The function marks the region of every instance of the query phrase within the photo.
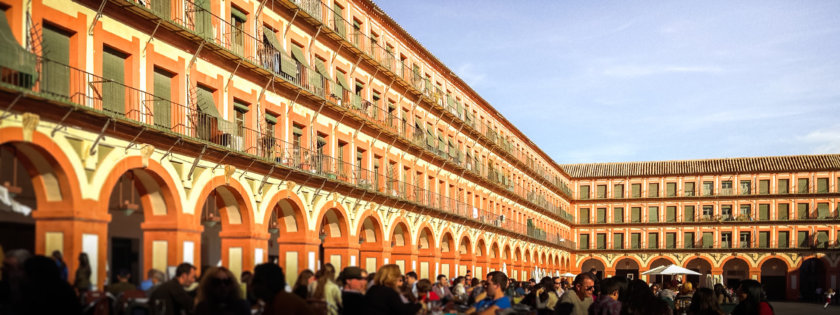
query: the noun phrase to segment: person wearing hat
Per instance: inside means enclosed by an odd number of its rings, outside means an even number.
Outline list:
[[[348,315],[359,314],[363,314],[364,306],[364,291],[367,287],[367,272],[356,266],[348,266],[339,274],[339,282],[343,285],[342,294],[343,309],[342,314]]]

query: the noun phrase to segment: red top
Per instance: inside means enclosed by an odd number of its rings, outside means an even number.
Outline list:
[[[434,291],[430,291],[425,295],[421,296],[420,301],[423,302],[434,301],[438,301],[441,299],[440,298]]]
[[[769,303],[765,302],[760,302],[759,307],[759,315],[774,315],[774,312]]]

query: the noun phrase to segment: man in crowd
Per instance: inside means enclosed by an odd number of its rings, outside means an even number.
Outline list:
[[[487,315],[495,314],[499,311],[511,308],[511,299],[503,294],[508,284],[508,277],[501,271],[493,271],[487,275],[486,286],[486,298],[476,303],[474,307],[467,311],[468,314]]]
[[[433,290],[444,303],[453,299],[453,297],[448,280],[446,276],[442,274],[437,276],[437,282],[433,285]]]
[[[147,280],[141,282],[139,289],[145,291],[147,295],[151,295],[152,291],[164,282],[164,277],[165,279],[164,273],[156,269],[150,269],[147,273]]]
[[[418,298],[416,283],[417,283],[418,279],[416,272],[412,271],[409,272],[405,274],[406,278],[406,282],[409,287],[411,288],[411,292],[415,299]]]
[[[185,288],[191,286],[195,281],[195,272],[196,268],[192,265],[188,263],[182,263],[176,269],[176,273],[173,279],[162,284],[153,292],[149,298],[149,305],[155,310],[165,310],[164,314],[169,315],[181,314],[182,312],[191,313],[194,306],[194,302],[193,298],[189,296]]]
[[[117,282],[113,283],[108,286],[108,292],[116,297],[126,291],[136,290],[136,288],[133,284],[129,282],[131,275],[129,271],[125,269],[121,269],[116,273]]]
[[[593,302],[592,295],[594,291],[594,284],[593,275],[587,272],[585,272],[578,275],[574,280],[572,286],[572,290],[564,294],[563,295],[558,303],[557,309],[559,315],[587,315],[589,307]]]
[[[618,301],[620,289],[620,283],[614,278],[608,278],[601,281],[601,294],[597,301],[591,305],[589,314],[598,315],[620,315],[621,311],[621,302]]]
[[[557,295],[558,299],[563,295],[564,291],[562,287],[562,281],[560,277],[553,277],[554,293]]]
[[[348,315],[359,314],[363,314],[365,306],[364,301],[364,292],[367,285],[367,272],[356,266],[349,266],[344,268],[344,269],[339,276],[339,281],[343,283],[342,294],[342,304],[343,310],[342,314]]]

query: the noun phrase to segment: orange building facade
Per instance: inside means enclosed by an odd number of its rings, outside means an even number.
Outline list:
[[[645,249],[616,251],[597,248],[612,244],[614,233],[637,233],[646,238],[652,228],[661,231],[661,245],[672,232],[693,229],[697,242],[710,230],[723,225],[736,239],[749,228],[753,238],[769,231],[771,248],[782,230],[789,231],[789,249],[772,251],[755,248],[743,251],[748,277],[760,275],[766,254],[786,255],[778,266],[792,279],[803,258],[819,258],[826,273],[837,272],[837,258],[829,251],[793,246],[801,230],[814,238],[836,240],[838,162],[835,155],[810,163],[786,163],[782,173],[758,168],[750,180],[755,191],[764,190],[760,181],[770,177],[771,195],[699,196],[700,186],[710,179],[717,190],[729,176],[736,192],[749,170],[730,169],[684,174],[657,173],[614,176],[591,175],[586,165],[558,165],[372,2],[337,0],[196,0],[36,0],[30,1],[0,0],[4,21],[0,21],[0,71],[0,240],[5,249],[28,248],[39,254],[64,253],[72,274],[80,252],[91,256],[95,286],[106,285],[111,270],[128,269],[139,279],[149,268],[168,270],[184,261],[203,267],[225,265],[237,274],[265,261],[282,265],[291,281],[302,269],[315,269],[326,261],[340,268],[354,264],[370,270],[392,262],[425,278],[502,270],[517,279],[577,271],[599,261],[607,274],[617,273],[616,257],[627,257],[645,271],[654,256],[685,265],[689,252],[707,262],[712,274],[719,274],[731,259],[718,257],[727,251],[693,248],[680,257]],[[619,199],[581,199],[585,185],[593,197],[606,184],[608,197],[622,180],[643,185],[657,181],[662,195],[670,194],[671,180],[682,193],[683,182],[694,180],[699,197],[632,198],[630,185]],[[771,209],[766,225],[736,220],[720,224],[699,220],[702,207],[710,204],[720,213],[722,197],[732,204],[733,214],[749,202],[752,213],[763,213],[765,202]],[[638,206],[641,222],[599,224],[601,207],[607,220],[622,206],[628,213]],[[670,207],[682,208],[694,202],[696,222],[668,222]],[[793,220],[799,203],[806,203],[819,219]],[[783,198],[790,199],[790,223],[774,215]],[[814,193],[795,194],[800,178],[807,177]],[[779,177],[790,177],[790,193],[775,193]],[[661,222],[646,222],[649,207],[660,207]],[[580,248],[574,241],[585,236],[592,247]],[[819,216],[826,202],[832,220]],[[825,177],[830,192],[819,190]],[[578,216],[587,208],[590,222]],[[713,241],[725,233],[715,229]]]

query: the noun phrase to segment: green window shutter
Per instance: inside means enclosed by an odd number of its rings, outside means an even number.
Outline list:
[[[694,237],[694,233],[692,232],[684,232],[684,243],[683,241],[684,248],[694,248],[694,244],[695,242]]]
[[[156,98],[154,104],[153,115],[154,125],[169,129],[171,126],[171,104],[169,100],[171,99],[171,83],[172,79],[168,74],[156,69],[154,73],[154,94]]]
[[[779,231],[778,233],[777,246],[779,248],[787,248],[790,246],[789,243],[789,232],[785,231]]]
[[[624,197],[624,193],[623,191],[624,185],[622,184],[616,184],[615,186],[614,184],[613,197],[614,198],[622,198]]]
[[[789,204],[785,203],[781,204],[777,204],[777,220],[788,220],[789,218]]]
[[[434,144],[435,138],[433,132],[433,128],[431,127],[427,127],[426,131],[427,135],[426,139],[426,143],[429,148],[434,148]]]
[[[684,184],[684,195],[687,196],[695,196],[695,183],[691,182],[687,182],[685,183]]]
[[[829,187],[829,182],[828,178],[818,178],[817,181],[817,193],[827,193],[829,192],[828,185]]]
[[[648,246],[646,246],[650,249],[654,249],[658,248],[658,233],[648,233]]]
[[[587,234],[580,234],[579,237],[579,248],[583,250],[588,249],[589,249],[589,235]]]
[[[579,223],[582,224],[589,224],[590,222],[590,213],[589,208],[583,208],[579,209]]]
[[[26,76],[9,82],[24,87],[29,88],[34,82],[37,77],[36,64],[36,56],[26,50],[19,44],[14,36],[9,23],[7,19],[5,10],[0,9],[0,57],[0,67],[8,69],[17,72],[13,75],[19,75]],[[4,71],[4,76],[11,75]]]
[[[817,231],[816,244],[817,248],[827,248],[828,244],[828,231]]]
[[[654,206],[653,207],[649,207],[648,214],[648,222],[649,222],[653,223],[658,222],[659,216],[658,210],[659,208]]]
[[[438,131],[438,149],[441,153],[446,152],[446,144],[443,138],[443,132]]]
[[[606,249],[606,234],[602,233],[600,233],[596,235],[596,241],[597,249]]]
[[[346,74],[340,71],[336,71],[336,80],[341,88],[348,91],[352,91],[349,86],[349,85],[346,80],[345,77]],[[343,93],[339,93],[338,97],[341,97]]]
[[[777,182],[777,193],[780,194],[788,194],[789,192],[789,180],[787,179],[779,179]]]
[[[641,208],[639,207],[632,207],[631,210],[631,222],[636,223],[641,222]]]
[[[668,197],[672,197],[676,196],[676,192],[677,184],[675,183],[667,183],[666,185],[667,195]]]
[[[817,218],[821,219],[825,219],[829,217],[829,204],[827,203],[818,203],[817,206]]]
[[[597,208],[596,211],[596,216],[597,223],[606,223],[606,208]]]
[[[648,186],[647,196],[651,198],[659,197],[659,188],[658,183],[649,183]]]
[[[330,78],[330,76],[327,70],[323,60],[322,60],[318,58],[313,58],[313,62],[318,73],[324,78]]]
[[[770,181],[768,180],[760,180],[759,183],[759,194],[769,194],[769,189]]]
[[[265,113],[265,119],[268,123],[275,124],[277,123],[277,117],[274,115],[269,113]],[[339,152],[341,152],[340,150]]]
[[[623,236],[624,234],[622,233],[616,233],[614,234],[613,243],[613,249],[624,249],[624,248],[623,241],[624,243]]]
[[[803,179],[798,179],[797,184],[797,193],[808,193],[809,191],[809,187],[808,179],[806,178],[801,178]]]
[[[309,65],[306,60],[305,55],[302,48],[301,47],[294,44],[291,45],[292,57],[305,67],[309,69]]]
[[[586,185],[582,185],[581,187],[580,185],[579,198],[580,199],[584,200],[590,198],[590,186]]]
[[[676,248],[676,233],[666,233],[666,248],[671,249]]]
[[[806,203],[798,203],[797,206],[797,219],[808,219],[808,204]]]
[[[798,231],[797,234],[797,241],[798,247],[802,248],[803,247],[808,247],[809,243],[808,236],[808,232],[806,231]]]
[[[210,39],[214,36],[213,32],[211,6],[211,0],[195,0],[195,32],[200,36]]]
[[[333,30],[338,33],[342,37],[346,37],[346,31],[345,33],[346,27],[344,22],[343,13],[343,9],[338,4],[334,3],[333,8],[334,13],[333,18],[334,27]]]
[[[759,231],[759,240],[758,247],[761,248],[768,248],[769,246],[769,233],[771,232],[765,231]]]
[[[212,117],[220,118],[220,115],[216,107],[212,91],[203,87],[197,87],[197,106],[200,112]]]
[[[770,215],[769,204],[760,204],[759,207],[759,220],[769,220]]]
[[[248,105],[244,103],[237,100],[234,100],[234,109],[241,112],[248,112],[250,109]]]
[[[632,198],[640,198],[641,196],[641,184],[632,184],[631,187],[631,194]]]
[[[638,249],[641,247],[640,244],[641,234],[639,233],[632,233],[631,236],[631,249]]]
[[[711,232],[703,232],[703,241],[702,239],[703,244],[703,248],[712,248],[713,246],[713,233]]]
[[[616,223],[623,223],[624,219],[623,220],[624,216],[623,209],[622,207],[618,207],[614,208],[613,222]]]
[[[246,14],[237,8],[233,7],[231,7],[231,16],[242,21],[247,21],[247,14]]]
[[[606,198],[606,193],[607,189],[606,185],[598,185],[596,188],[596,194],[597,198]]]
[[[683,221],[686,222],[694,222],[695,220],[695,207],[693,206],[684,206],[684,210]]]
[[[171,0],[152,0],[151,3],[152,11],[157,14],[161,18],[169,20],[170,18],[171,4]]]
[[[68,65],[70,64],[70,36],[61,31],[57,30],[45,25],[42,32],[42,44],[43,58],[53,62],[43,62],[41,88],[42,92],[58,96],[66,97],[69,96],[70,73]]]
[[[125,57],[121,54],[115,51],[106,48],[103,51],[102,77],[106,80],[102,84],[102,109],[106,111],[120,115],[124,115],[126,106],[126,87],[123,85],[125,80]]]
[[[676,207],[674,206],[670,206],[666,207],[666,222],[676,222]]]

